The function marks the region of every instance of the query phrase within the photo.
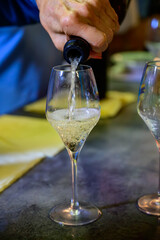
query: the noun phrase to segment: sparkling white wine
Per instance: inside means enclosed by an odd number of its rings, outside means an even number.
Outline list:
[[[76,152],[80,150],[90,132],[96,124],[98,121],[100,116],[100,112],[98,109],[90,108],[80,108],[74,110],[74,114],[72,118],[73,119],[69,119],[69,110],[67,109],[56,110],[56,111],[47,113],[47,119],[56,130],[59,134],[66,147],[72,151],[72,152]]]

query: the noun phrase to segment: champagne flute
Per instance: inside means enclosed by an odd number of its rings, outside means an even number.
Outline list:
[[[158,192],[149,195],[145,195],[138,199],[138,208],[145,213],[152,215],[159,216],[160,216],[160,61],[151,61],[146,64],[144,70],[142,78],[140,85],[137,108],[139,114],[146,124],[151,132],[156,142],[157,147],[159,152],[159,183]]]
[[[94,221],[100,217],[101,213],[97,207],[89,203],[83,202],[79,202],[77,191],[77,163],[78,157],[87,137],[98,121],[100,116],[100,109],[98,93],[95,78],[91,67],[83,65],[79,65],[75,72],[70,65],[61,65],[53,68],[52,71],[49,83],[46,107],[46,115],[47,119],[59,134],[68,152],[71,161],[72,173],[72,196],[71,201],[62,203],[54,207],[50,212],[50,218],[56,222],[66,225],[72,225],[74,226],[87,224]]]

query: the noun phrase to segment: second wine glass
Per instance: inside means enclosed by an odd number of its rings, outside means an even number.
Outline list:
[[[160,216],[160,61],[151,61],[153,62],[148,62],[145,67],[141,82],[139,91],[138,104],[137,108],[139,114],[146,124],[151,132],[156,142],[157,147],[159,152],[159,183],[158,192],[153,194],[145,195],[138,199],[138,208],[145,213],[152,215],[159,216]]]
[[[92,69],[88,66],[79,66],[76,71],[72,70],[70,65],[63,65],[54,67],[51,74],[48,90],[46,109],[46,116],[48,120],[58,133],[62,140],[67,150],[70,157],[72,169],[72,197],[71,202],[65,202],[53,207],[50,213],[50,218],[56,222],[66,225],[83,225],[94,221],[101,216],[100,210],[95,206],[89,203],[79,201],[77,191],[77,163],[78,157],[86,139],[93,128],[98,122],[100,115],[100,110],[98,94],[96,83]]]

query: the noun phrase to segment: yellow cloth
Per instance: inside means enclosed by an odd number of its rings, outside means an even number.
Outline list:
[[[43,114],[45,113],[46,103],[46,99],[43,98],[43,99],[37,101],[33,103],[26,105],[24,108],[25,111],[39,113]]]
[[[101,109],[101,118],[113,117],[117,115],[118,112],[125,106],[136,101],[137,96],[134,94],[130,92],[109,91],[108,91],[106,94],[106,99],[100,101]],[[40,113],[44,114],[45,112],[46,101],[47,100],[43,99],[36,102],[26,106],[25,109],[26,111]]]
[[[101,109],[101,118],[113,117],[117,115],[120,110],[125,106],[134,102],[137,100],[137,96],[135,94],[128,92],[110,91],[109,90],[106,94],[106,99],[100,101]]]
[[[0,192],[2,191],[12,183],[20,177],[27,171],[40,161],[46,156],[51,156],[59,152],[64,146],[60,138],[56,132],[51,126],[46,119],[33,118],[29,117],[5,115],[0,117]]]

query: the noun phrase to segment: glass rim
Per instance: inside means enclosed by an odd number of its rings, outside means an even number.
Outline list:
[[[153,60],[151,61],[149,61],[145,64],[148,66],[156,67],[160,68],[160,60],[154,60],[156,61]],[[159,65],[156,65],[156,63],[159,63]]]
[[[66,72],[70,72],[71,70],[71,65],[69,64],[65,64],[63,65],[59,65],[52,67],[52,70],[54,70],[58,72],[58,71],[61,72],[61,71]],[[92,67],[88,65],[81,64],[77,66],[79,67],[83,67],[83,69],[76,69],[76,71],[81,72],[79,71],[91,70],[92,68]],[[69,69],[70,70],[67,69],[68,67]]]

